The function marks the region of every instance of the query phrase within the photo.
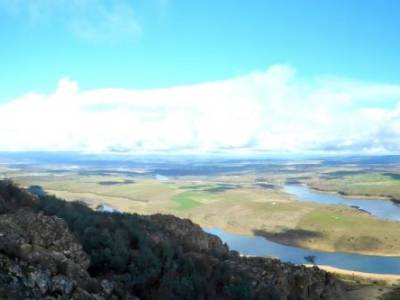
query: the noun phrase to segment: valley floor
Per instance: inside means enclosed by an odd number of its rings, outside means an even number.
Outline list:
[[[293,196],[286,193],[277,185],[272,188],[264,188],[251,182],[251,176],[247,175],[237,178],[216,178],[212,180],[178,179],[163,181],[145,178],[135,179],[134,183],[123,183],[126,178],[111,176],[75,176],[53,177],[49,176],[17,177],[13,180],[25,186],[40,185],[46,192],[68,200],[82,200],[94,208],[101,204],[106,204],[124,212],[134,212],[144,214],[163,213],[172,214],[182,217],[189,218],[204,227],[217,227],[233,233],[264,236],[277,242],[309,249],[332,252],[337,251],[386,256],[400,256],[400,227],[398,222],[381,220],[350,207],[325,205],[314,203],[297,201]],[[101,185],[101,182],[123,182],[120,184]]]

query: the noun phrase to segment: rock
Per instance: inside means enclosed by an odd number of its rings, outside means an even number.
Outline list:
[[[73,290],[75,286],[75,282],[69,278],[63,275],[57,275],[52,278],[52,292],[57,292],[64,295],[70,295]]]
[[[228,254],[230,249],[216,236],[204,232],[199,225],[195,224],[190,220],[186,219],[181,219],[171,215],[165,215],[158,214],[146,217],[159,226],[159,230],[158,234],[152,234],[150,235],[157,244],[167,239],[172,239],[177,244],[181,244],[186,248],[192,248],[198,251],[212,251],[221,254]]]
[[[48,292],[51,287],[51,281],[50,276],[47,272],[39,270],[31,273],[30,274],[30,278],[33,285],[38,287],[42,295],[44,295]]]
[[[20,278],[23,277],[23,274],[21,269],[19,265],[13,265],[9,270],[11,271],[9,272],[16,276]]]
[[[30,263],[40,265],[50,270],[53,275],[59,272],[65,273],[65,275],[80,277],[88,277],[87,270],[89,263],[89,258],[73,235],[69,231],[64,221],[56,217],[51,217],[40,214],[36,214],[27,210],[19,210],[15,213],[1,215],[0,222],[0,231],[2,234],[0,237],[0,251],[20,258]]]
[[[111,294],[114,288],[114,286],[113,282],[109,281],[110,280],[103,279],[100,284],[101,284],[102,289],[103,289],[106,294]]]
[[[87,271],[89,264],[89,259],[79,243],[71,233],[63,220],[56,217],[51,217],[35,213],[28,209],[24,208],[0,215],[0,286],[4,285],[4,293],[0,290],[0,300],[5,295],[13,295],[12,299],[51,299],[51,294],[68,296],[72,294],[78,282],[83,285],[90,277]],[[82,295],[80,299],[90,299]],[[84,295],[82,287],[80,294]]]
[[[78,300],[101,300],[105,298],[98,298],[100,297],[95,294],[92,294],[85,290],[79,287],[75,289],[73,294],[72,295],[71,299]]]

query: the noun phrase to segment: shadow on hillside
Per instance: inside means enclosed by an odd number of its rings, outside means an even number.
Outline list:
[[[382,248],[382,242],[379,238],[368,236],[363,236],[355,237],[347,235],[343,235],[336,241],[334,245],[336,248],[340,248],[342,245],[346,245],[347,247],[353,251],[363,251],[367,250],[371,251],[375,251]]]
[[[263,230],[253,230],[254,235],[264,237],[272,241],[280,243],[293,245],[297,246],[301,246],[302,242],[320,238],[323,236],[321,233],[313,231],[300,229],[287,229],[280,232],[270,232]]]

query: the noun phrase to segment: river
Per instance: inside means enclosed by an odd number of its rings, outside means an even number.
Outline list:
[[[332,252],[314,251],[292,246],[288,246],[273,242],[263,237],[255,236],[250,236],[228,233],[221,229],[217,228],[206,228],[205,231],[218,236],[233,250],[235,250],[244,255],[265,256],[270,256],[278,258],[285,262],[290,262],[296,264],[303,264],[310,263],[310,259],[305,258],[312,257],[317,265],[326,265],[338,268],[362,272],[382,274],[400,274],[400,257],[380,256],[365,255],[339,252]],[[345,205],[363,210],[379,218],[391,220],[400,220],[400,206],[388,200],[378,199],[346,198],[339,195],[316,192],[302,185],[286,185],[285,191],[296,196],[299,201],[303,201],[316,202],[331,205]]]
[[[363,210],[368,213],[382,219],[400,221],[400,205],[385,199],[377,199],[357,197],[347,198],[338,194],[325,193],[312,190],[304,185],[286,185],[284,188],[285,191],[296,196],[298,201],[313,202],[332,205],[344,205]]]

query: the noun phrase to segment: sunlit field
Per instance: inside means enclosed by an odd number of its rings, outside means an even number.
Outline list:
[[[208,174],[191,174],[167,176],[151,173],[148,169],[141,173],[126,173],[111,169],[106,172],[95,168],[89,171],[82,168],[71,170],[38,169],[3,167],[2,172],[3,176],[11,177],[15,182],[27,188],[31,186],[40,186],[45,192],[71,201],[76,200],[82,201],[94,209],[100,205],[105,204],[123,212],[147,214],[162,213],[175,215],[191,219],[204,227],[218,227],[234,233],[263,236],[278,242],[310,249],[384,255],[400,255],[400,227],[398,222],[382,220],[359,210],[350,207],[298,201],[295,196],[287,193],[284,188],[286,182],[307,184],[312,188],[350,195],[395,197],[400,191],[399,180],[389,167],[385,167],[388,171],[369,170],[366,166],[349,167],[331,166],[317,162],[305,164],[274,164],[269,167],[242,167],[235,171],[225,170]],[[172,166],[166,167],[165,173],[169,173]]]

